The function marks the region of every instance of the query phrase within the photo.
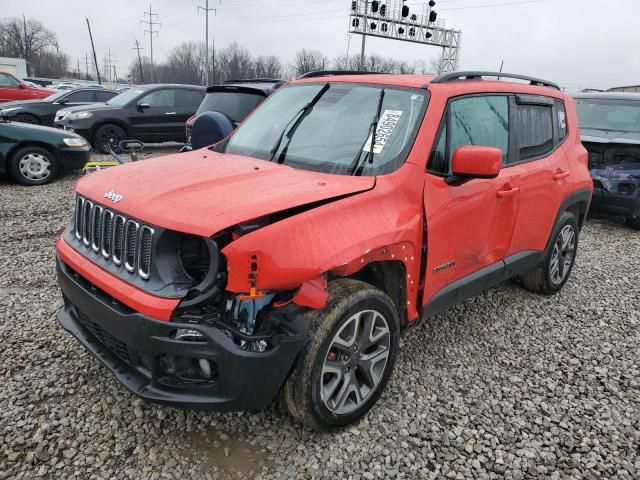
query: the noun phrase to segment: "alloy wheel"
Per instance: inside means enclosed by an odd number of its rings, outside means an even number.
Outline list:
[[[19,162],[19,169],[21,174],[27,179],[34,181],[39,181],[48,178],[51,173],[51,161],[44,155],[36,153],[29,153],[21,158]]]
[[[365,403],[379,386],[384,375],[390,353],[391,335],[388,322],[382,314],[374,310],[363,310],[353,315],[343,324],[330,343],[322,368],[320,380],[320,393],[321,399],[326,408],[336,414],[343,415],[353,412]]]
[[[551,281],[556,285],[560,284],[565,280],[569,273],[575,254],[575,245],[576,233],[573,225],[565,225],[559,233],[556,239],[550,261],[550,267],[549,269]]]

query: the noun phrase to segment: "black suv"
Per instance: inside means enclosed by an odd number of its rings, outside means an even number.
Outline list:
[[[186,121],[186,143],[185,150],[191,150],[191,135],[194,123],[203,112],[220,112],[230,121],[234,128],[263,101],[286,82],[278,79],[272,79],[254,78],[256,79],[230,80],[220,85],[211,86],[206,89],[207,94],[193,116]],[[216,139],[207,144],[215,143]],[[197,148],[202,145],[196,145]]]
[[[97,103],[107,102],[120,93],[102,88],[91,87],[60,91],[42,99],[26,100],[3,103],[0,107],[0,114],[6,118],[18,122],[48,126],[54,126],[54,119],[56,112],[62,108]]]
[[[146,142],[185,141],[184,126],[187,119],[195,113],[206,93],[203,87],[191,85],[155,84],[131,88],[103,104],[66,108],[58,112],[55,119],[55,126],[73,130],[88,140],[96,150],[107,154],[107,144],[116,145],[122,140],[133,138]]]
[[[589,153],[589,167],[593,180],[594,188],[591,206],[592,210],[624,216],[629,226],[640,230],[640,94],[632,93],[591,92],[574,95],[583,144]]]

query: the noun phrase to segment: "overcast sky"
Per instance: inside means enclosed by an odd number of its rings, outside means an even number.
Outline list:
[[[640,83],[640,0],[438,0],[435,9],[449,27],[463,30],[460,69],[497,70],[504,59],[504,71],[533,75],[558,82],[570,89],[589,87],[603,88]],[[347,25],[351,0],[209,0],[209,6],[217,8],[217,17],[211,14],[210,35],[215,37],[216,49],[235,41],[250,49],[253,54],[275,54],[285,61],[290,60],[296,50],[303,47],[321,50],[330,57],[346,54],[348,44]],[[0,17],[25,16],[37,19],[58,35],[60,48],[70,55],[74,66],[91,48],[84,18],[88,17],[92,24],[100,66],[104,55],[110,48],[120,74],[126,72],[136,52],[132,48],[137,37],[142,43],[145,55],[149,53],[149,35],[143,33],[143,11],[149,9],[149,2],[138,0],[68,0],[51,2],[39,0],[0,0]],[[204,15],[196,6],[205,4],[205,0],[151,0],[153,12],[160,14],[153,19],[162,23],[154,40],[154,59],[160,62],[174,45],[189,40],[202,41],[204,37]],[[367,38],[367,51],[410,61],[421,59],[427,61],[439,54],[440,48],[382,39]],[[359,53],[361,36],[352,35],[350,53]],[[408,4],[420,10],[421,0],[409,0]]]

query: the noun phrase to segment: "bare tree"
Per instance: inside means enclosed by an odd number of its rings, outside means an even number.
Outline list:
[[[20,18],[9,18],[0,22],[0,56],[17,57],[25,58],[28,64],[33,60],[33,55],[38,53],[51,46],[56,44],[56,35],[44,27],[41,22],[33,19],[29,19],[24,23]]]
[[[42,77],[51,78],[59,78],[69,76],[70,72],[70,57],[66,54],[62,52],[58,52],[46,49],[32,54],[31,61],[31,66],[32,74]]]
[[[255,76],[255,71],[253,58],[248,50],[234,42],[217,53],[216,58],[216,81],[221,83],[227,80],[234,79],[251,78]]]
[[[261,78],[281,78],[283,73],[282,65],[278,57],[271,55],[273,56],[258,56],[255,60],[254,64],[254,68],[255,76]]]
[[[165,63],[164,74],[169,78],[164,78],[163,81],[174,83],[201,84],[204,76],[204,72],[203,57],[199,43],[191,41],[180,44],[171,50]]]
[[[296,52],[293,62],[293,68],[297,76],[298,76],[311,71],[324,70],[328,67],[329,61],[325,54],[317,50],[302,49]]]

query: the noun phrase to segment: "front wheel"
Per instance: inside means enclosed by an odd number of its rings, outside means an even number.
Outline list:
[[[52,153],[47,150],[40,147],[30,146],[19,149],[12,157],[9,167],[10,175],[18,182],[24,185],[42,185],[50,182],[57,176],[59,168],[56,160]]]
[[[330,430],[353,423],[366,414],[380,396],[392,372],[399,346],[399,324],[397,312],[390,298],[383,292],[366,283],[349,279],[340,279],[329,283],[330,297],[324,309],[309,312],[310,340],[301,354],[296,366],[283,387],[283,399],[288,412],[297,420],[316,430]]]
[[[573,267],[577,250],[579,229],[576,218],[572,213],[565,211],[560,216],[553,230],[550,243],[540,264],[532,270],[521,276],[522,283],[525,288],[531,291],[548,295],[556,294],[568,280]]]
[[[120,142],[126,139],[126,133],[120,126],[113,124],[105,124],[96,129],[93,139],[93,145],[95,149],[101,153],[106,154],[110,153],[109,150],[109,145],[113,151],[117,151],[119,147]]]

